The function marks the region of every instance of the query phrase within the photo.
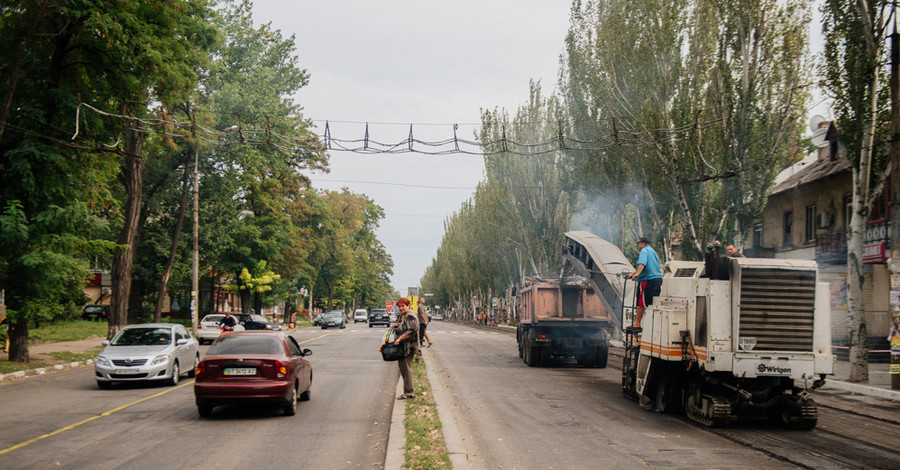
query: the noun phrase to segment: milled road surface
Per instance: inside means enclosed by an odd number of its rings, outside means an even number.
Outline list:
[[[611,356],[607,369],[586,369],[562,360],[551,367],[529,368],[518,358],[514,333],[433,321],[428,329],[435,341],[429,363],[452,398],[450,406],[466,450],[470,467],[480,469],[664,468],[895,468],[900,456],[896,443],[900,430],[900,411],[893,402],[875,399],[848,399],[845,394],[830,392],[813,393],[813,398],[821,402],[819,427],[811,431],[792,431],[764,422],[741,423],[723,430],[709,430],[679,415],[647,412],[621,394],[621,357]]]
[[[178,387],[154,384],[117,386],[110,390],[97,389],[91,366],[0,384],[0,469],[68,468],[73,469],[245,468],[383,468],[390,415],[394,401],[394,392],[399,374],[395,363],[383,363],[377,350],[384,329],[351,324],[345,330],[308,328],[293,333],[303,347],[314,351],[310,358],[314,371],[311,401],[299,403],[296,417],[283,417],[279,406],[217,406],[211,419],[199,419],[193,397],[192,380],[184,378]]]

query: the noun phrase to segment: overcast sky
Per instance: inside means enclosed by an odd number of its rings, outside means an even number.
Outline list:
[[[371,140],[395,143],[406,139],[412,122],[414,138],[431,141],[453,138],[453,124],[459,124],[458,137],[471,140],[480,122],[480,110],[501,107],[512,111],[527,101],[529,79],[540,80],[548,93],[555,88],[558,65],[568,24],[569,0],[457,0],[450,2],[399,0],[384,1],[334,0],[255,0],[254,17],[256,24],[269,22],[287,35],[295,34],[300,65],[311,74],[310,83],[296,97],[306,117],[314,120],[321,135],[327,119],[332,138],[363,139],[367,121]],[[342,187],[370,196],[387,213],[377,233],[395,263],[392,285],[404,296],[408,287],[416,286],[442,240],[444,220],[470,198],[483,175],[482,157],[469,155],[431,156],[418,154],[367,155],[332,150],[329,174],[312,174],[314,187],[337,190]]]
[[[418,0],[316,0],[255,0],[254,17],[256,24],[269,22],[286,35],[295,35],[300,65],[311,74],[310,84],[296,96],[307,118],[313,119],[321,135],[327,122],[332,139],[363,139],[368,121],[369,139],[385,143],[398,143],[408,136],[412,122],[414,138],[431,141],[453,138],[453,124],[458,124],[458,137],[472,139],[479,125],[481,109],[504,108],[512,113],[528,99],[529,79],[540,80],[546,95],[554,90],[568,22],[570,0],[460,0],[445,2]],[[384,209],[386,216],[377,232],[395,263],[392,285],[402,294],[417,284],[435,254],[442,238],[444,220],[471,197],[484,172],[481,157],[468,155],[432,156],[418,154],[367,155],[331,150],[330,173],[310,175],[315,187],[336,190],[345,187],[356,193],[365,193]],[[832,118],[818,93],[811,111]],[[820,15],[815,11],[813,31],[818,36]],[[813,52],[821,52],[821,40],[813,43]]]

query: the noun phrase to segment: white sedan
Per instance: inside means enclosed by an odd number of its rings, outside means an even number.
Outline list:
[[[102,341],[105,347],[96,358],[95,365],[95,378],[100,389],[109,389],[114,382],[128,382],[152,380],[165,381],[173,385],[177,384],[182,375],[194,376],[199,359],[199,344],[182,325],[167,323],[151,323],[127,326],[123,329],[110,341]]]

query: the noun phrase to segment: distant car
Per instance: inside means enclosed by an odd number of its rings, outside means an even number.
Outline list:
[[[338,327],[342,329],[345,328],[346,322],[346,318],[341,310],[334,310],[325,314],[322,320],[321,325],[321,329],[326,329],[329,327]]]
[[[198,343],[182,325],[167,323],[149,323],[128,326],[119,331],[111,341],[103,340],[104,348],[97,357],[95,364],[95,378],[99,388],[108,390],[114,382],[130,382],[152,380],[163,380],[172,385],[176,385],[183,374],[193,377],[199,360],[199,350]]]
[[[368,314],[366,310],[367,309],[356,309],[354,312],[353,319],[354,323],[362,322],[366,322],[368,318]]]
[[[264,316],[256,314],[247,314],[241,313],[235,315],[238,325],[242,326],[245,330],[262,330],[277,331],[281,330],[281,326],[277,323],[269,322]]]
[[[83,308],[82,319],[89,320],[107,320],[109,317],[110,309],[108,305],[88,305]]]
[[[385,309],[373,309],[368,316],[368,324],[370,328],[376,325],[390,326],[390,320],[389,315]]]
[[[321,322],[325,315],[325,311],[316,315],[313,322],[313,326],[320,326]]]
[[[442,314],[438,313],[434,313],[431,317],[431,320],[444,320],[444,318]]]
[[[203,317],[201,321],[198,324],[197,334],[196,336],[199,344],[210,343],[220,335],[222,331],[219,324],[225,316],[224,314],[210,314]],[[239,324],[235,326],[235,331],[243,331],[245,328]]]
[[[294,338],[283,332],[254,332],[245,331],[227,333],[216,339],[198,367],[194,387],[195,401],[200,417],[210,417],[215,406],[224,404],[250,402],[274,402],[282,405],[285,416],[295,416],[297,400],[306,401],[310,399],[312,376],[312,366],[305,357],[313,353],[308,349],[302,349]]]

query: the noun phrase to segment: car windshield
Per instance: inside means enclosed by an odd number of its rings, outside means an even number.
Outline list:
[[[149,327],[147,328],[128,328],[121,331],[114,338],[110,344],[116,346],[132,346],[139,345],[143,346],[150,345],[166,345],[172,343],[172,334],[170,328],[160,327]]]
[[[207,352],[211,355],[230,355],[253,354],[278,354],[283,352],[283,346],[278,338],[267,336],[242,335],[240,336],[228,336],[219,338]]]
[[[326,318],[340,318],[342,314],[341,312],[330,312],[326,314]]]
[[[218,323],[219,322],[224,318],[224,315],[206,315],[201,321],[201,323],[206,322]]]
[[[261,322],[265,323],[268,322],[266,318],[260,315],[250,315],[251,322],[252,321],[257,322]]]
[[[100,306],[89,306],[84,308],[84,312],[91,313],[97,313],[102,312],[102,307]]]

